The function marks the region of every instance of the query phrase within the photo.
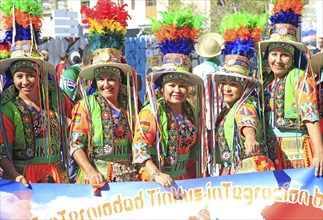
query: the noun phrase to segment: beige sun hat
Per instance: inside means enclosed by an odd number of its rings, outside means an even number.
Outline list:
[[[197,39],[197,43],[195,45],[195,49],[197,54],[203,57],[214,57],[220,55],[222,47],[223,43],[224,45],[224,40],[222,36],[221,35],[217,33],[212,32],[210,33],[206,33],[202,35]]]

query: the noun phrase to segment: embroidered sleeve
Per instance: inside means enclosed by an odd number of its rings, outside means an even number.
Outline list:
[[[90,131],[89,124],[87,118],[87,114],[85,110],[80,103],[77,103],[73,109],[72,110],[72,117],[70,129],[70,154],[71,156],[74,152],[74,151],[80,148],[86,148],[88,144],[88,135]]]
[[[304,82],[304,77],[301,77],[299,81],[298,90],[298,91],[300,95],[300,99],[299,97],[300,103],[301,115],[302,121],[307,121],[314,122],[319,120],[318,108],[317,101],[316,85],[315,80],[311,77],[307,76],[305,81]]]
[[[10,148],[13,143],[14,137],[14,126],[12,122],[4,115],[2,115],[2,119],[5,126],[4,125],[5,130],[5,134],[4,135],[1,128],[0,131],[0,159],[8,156],[7,151],[4,140],[4,138],[5,136],[10,146]],[[12,153],[11,151],[10,153]]]
[[[252,103],[242,103],[236,113],[235,118],[235,120],[237,124],[239,132],[239,134],[243,136],[242,132],[242,128],[247,127],[251,127],[255,129],[256,132],[257,130],[257,111],[255,107]]]
[[[151,111],[147,110],[142,110],[139,114],[139,119],[138,123],[136,123],[134,136],[132,148],[133,156],[133,162],[136,163],[141,163],[150,158],[151,158],[150,154],[149,153],[149,148],[152,147],[155,141],[156,135],[156,127],[155,118]]]

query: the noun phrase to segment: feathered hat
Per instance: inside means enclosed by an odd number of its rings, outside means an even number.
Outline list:
[[[237,13],[235,14],[229,14],[224,17],[220,25],[220,31],[225,41],[224,47],[222,50],[222,54],[224,58],[224,68],[220,68],[215,77],[216,81],[219,82],[222,76],[230,76],[237,77],[248,80],[252,82],[258,81],[249,73],[250,60],[256,56],[256,52],[255,47],[256,43],[260,41],[260,37],[263,30],[265,26],[266,20],[263,16],[254,14],[244,13]]]
[[[171,10],[167,12],[161,12],[162,18],[162,22],[156,19],[152,19],[152,30],[158,41],[163,57],[162,66],[160,67],[153,67],[153,72],[148,76],[148,80],[151,80],[157,84],[165,83],[168,80],[176,78],[185,80],[192,84],[196,84],[203,83],[202,79],[198,76],[191,73],[192,64],[189,55],[194,52],[194,47],[197,36],[198,37],[204,18],[201,16],[193,16],[191,10],[187,9],[185,10],[179,10],[175,11]],[[160,79],[158,78],[167,73],[174,73]]]
[[[265,53],[268,47],[269,51],[271,48],[278,47],[283,48],[290,52],[294,55],[294,48],[290,46],[292,45],[300,51],[304,52],[308,51],[307,50],[306,46],[301,43],[297,41],[297,30],[301,21],[302,15],[302,11],[304,7],[304,0],[273,0],[274,6],[270,18],[269,18],[271,22],[270,35],[268,40],[262,41],[259,43],[260,51]]]
[[[38,49],[38,45],[40,41],[40,30],[42,26],[42,7],[40,2],[36,0],[2,0],[0,5],[3,13],[3,17],[5,34],[5,41],[11,42],[11,57],[0,61],[0,72],[3,73],[9,68],[11,68],[11,73],[13,72],[22,65],[27,65],[33,68],[48,72],[52,74],[55,72],[55,68],[49,63],[44,61],[42,56]],[[35,63],[39,65],[35,68]]]
[[[130,17],[125,8],[127,4],[122,5],[105,0],[99,0],[95,6],[91,8],[84,6],[81,9],[81,13],[87,17],[82,22],[88,24],[89,28],[88,41],[91,47],[93,54],[93,62],[91,66],[86,68],[80,72],[80,77],[91,80],[98,74],[103,71],[107,71],[108,70],[116,74],[119,79],[120,77],[117,68],[121,70],[124,75],[132,75],[132,70],[131,66],[125,63],[120,50],[121,50],[124,45],[124,38],[127,32],[126,27],[128,26],[127,21]]]

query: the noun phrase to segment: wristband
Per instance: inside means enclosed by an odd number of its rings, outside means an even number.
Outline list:
[[[151,174],[152,178],[152,179],[155,183],[156,179],[155,181],[156,176],[159,176],[160,174],[160,170],[157,169]]]

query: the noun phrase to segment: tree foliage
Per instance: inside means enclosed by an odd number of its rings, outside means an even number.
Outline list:
[[[221,19],[227,14],[235,13],[240,12],[245,12],[255,14],[263,14],[264,16],[268,16],[268,8],[271,1],[272,0],[211,0],[211,9],[210,13],[211,17],[211,28],[210,26],[211,31],[213,31],[218,32],[220,23],[221,23]]]
[[[210,21],[206,24],[204,32],[219,32],[219,27],[222,19],[225,15],[239,12],[245,12],[255,14],[263,14],[264,16],[268,16],[268,7],[272,0],[208,0],[211,4],[208,20]],[[192,13],[205,13],[205,11],[198,11],[197,3],[193,3],[190,5],[184,4],[185,0],[169,0],[169,9],[175,10],[184,7],[188,7],[192,8]],[[268,35],[268,29],[269,25],[264,31],[263,35]],[[199,4],[203,4],[204,0],[202,0]]]

